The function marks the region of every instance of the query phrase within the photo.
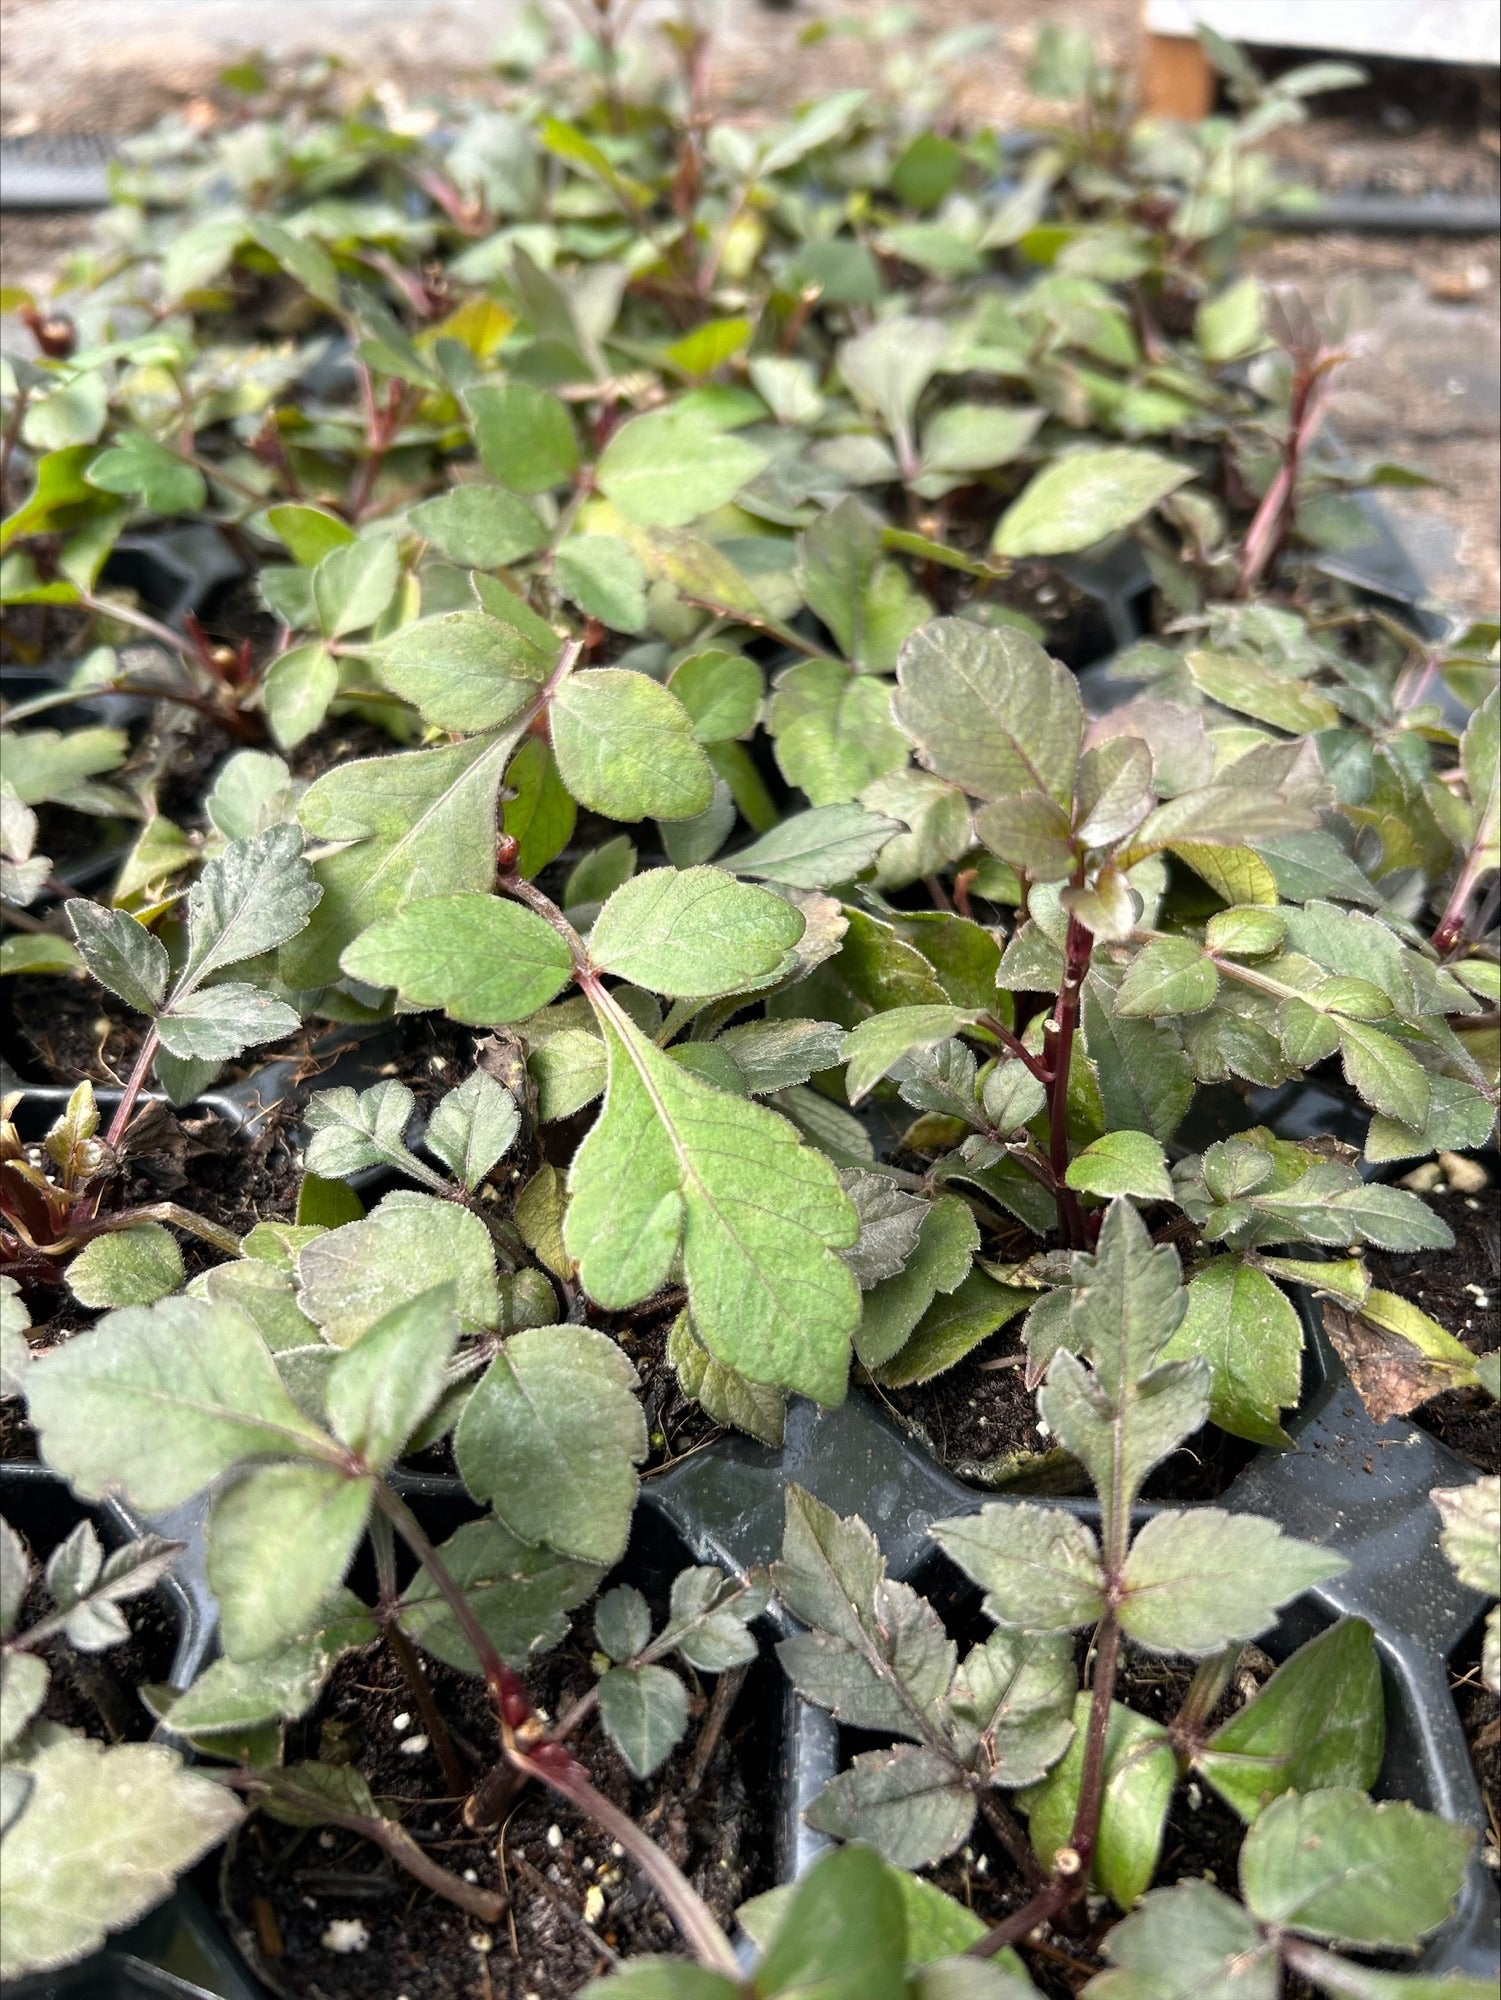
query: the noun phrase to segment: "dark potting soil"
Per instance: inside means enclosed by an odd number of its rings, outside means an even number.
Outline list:
[[[1486,1687],[1481,1677],[1482,1625],[1477,1625],[1449,1662],[1451,1688],[1463,1727],[1489,1821],[1484,1838],[1493,1866],[1501,1841],[1501,1697]]]
[[[1455,1234],[1453,1250],[1397,1255],[1374,1250],[1366,1253],[1374,1285],[1410,1299],[1476,1355],[1492,1354],[1501,1344],[1501,1201],[1494,1186],[1476,1192],[1434,1191],[1427,1200]],[[1501,1408],[1482,1389],[1453,1390],[1414,1409],[1411,1419],[1484,1473],[1501,1473]]]
[[[513,1899],[507,1917],[491,1928],[423,1889],[357,1838],[338,1830],[296,1830],[256,1814],[229,1853],[223,1876],[227,1909],[257,1969],[280,1994],[314,2000],[565,2000],[620,1956],[679,1950],[673,1924],[615,1844],[572,1808],[534,1787],[523,1793],[498,1836],[469,1834],[444,1798],[442,1774],[430,1750],[403,1752],[419,1731],[411,1692],[383,1648],[375,1646],[343,1661],[313,1716],[293,1729],[288,1756],[321,1755],[356,1763],[377,1797],[446,1868]],[[670,1854],[727,1926],[738,1904],[772,1882],[771,1790],[752,1709],[733,1712],[697,1792],[687,1791],[696,1725],[674,1757],[648,1781],[635,1781],[594,1725],[587,1725],[575,1747],[594,1785],[642,1826]],[[481,1681],[427,1661],[437,1702],[452,1728],[489,1760],[495,1733]],[[582,1635],[527,1671],[534,1697],[554,1716],[594,1683]]]
[[[102,1652],[80,1652],[61,1634],[40,1649],[51,1676],[41,1712],[43,1719],[73,1728],[104,1742],[145,1741],[155,1724],[137,1691],[141,1686],[167,1681],[179,1639],[176,1620],[166,1601],[150,1593],[118,1606],[130,1628],[130,1638]],[[18,1623],[21,1632],[51,1613],[53,1606],[41,1579],[35,1578],[26,1593]]]

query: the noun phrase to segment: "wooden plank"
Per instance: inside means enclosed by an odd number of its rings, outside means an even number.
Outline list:
[[[1149,32],[1145,35],[1140,76],[1141,109],[1148,116],[1194,121],[1207,117],[1214,104],[1215,74],[1202,46],[1195,40]]]

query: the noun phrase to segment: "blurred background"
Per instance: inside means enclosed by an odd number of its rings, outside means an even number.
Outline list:
[[[753,121],[821,90],[868,82],[899,91],[939,35],[982,28],[943,118],[1015,129],[1059,114],[1027,91],[1023,72],[1038,26],[1051,19],[1088,32],[1159,113],[1193,116],[1214,104],[1215,77],[1186,31],[1205,14],[1269,73],[1307,59],[1310,46],[1353,57],[1369,72],[1365,84],[1315,99],[1311,121],[1274,135],[1269,150],[1283,173],[1318,190],[1330,225],[1263,238],[1250,262],[1271,283],[1296,287],[1315,310],[1363,329],[1361,355],[1340,373],[1334,418],[1353,451],[1413,461],[1442,482],[1436,489],[1383,497],[1438,593],[1475,612],[1493,611],[1501,594],[1501,246],[1496,235],[1501,172],[1496,0],[1031,0],[914,0],[902,6],[820,0],[700,0],[697,12],[713,21],[709,94],[723,115]],[[0,258],[5,282],[47,291],[92,225],[89,207],[37,203],[49,170],[99,182],[110,142],[169,116],[209,125],[234,115],[233,66],[252,60],[267,75],[331,57],[345,88],[413,100],[443,92],[500,104],[515,87],[515,67],[583,32],[593,0],[86,0],[0,0],[4,63],[0,102]],[[646,56],[675,7],[666,0],[640,0],[629,31]]]

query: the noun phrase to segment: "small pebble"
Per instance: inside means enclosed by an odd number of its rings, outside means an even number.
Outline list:
[[[605,1911],[605,1898],[602,1890],[596,1885],[592,1885],[587,1891],[584,1902],[583,1913],[585,1922],[592,1926],[597,1924]]]
[[[463,1870],[463,1878],[466,1882],[473,1883],[477,1883],[478,1878],[475,1870],[471,1868]]]
[[[370,1941],[370,1934],[362,1921],[357,1918],[342,1918],[331,1921],[322,1934],[320,1941],[324,1949],[337,1954],[346,1955],[366,1951]]]
[[[470,1948],[482,1956],[486,1956],[494,1949],[493,1940],[485,1933],[475,1933],[469,1939]]]
[[[324,1849],[332,1849],[335,1845],[335,1837],[331,1831],[324,1829],[318,1834],[318,1845]]]
[[[563,1835],[560,1826],[555,1823],[548,1827],[546,1835],[547,1846],[555,1851],[561,1848],[563,1841]]]
[[[401,1712],[392,1718],[392,1727],[395,1732],[400,1733],[405,1731],[410,1725],[412,1718],[409,1712]]]
[[[623,1858],[624,1854],[623,1846],[617,1841],[612,1841],[610,1849],[611,1854],[616,1858]]]
[[[429,1741],[427,1735],[418,1733],[404,1740],[399,1747],[402,1754],[413,1756],[420,1754],[428,1749]]]

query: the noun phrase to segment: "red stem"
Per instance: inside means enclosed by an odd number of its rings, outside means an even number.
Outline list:
[[[1071,915],[1065,943],[1063,983],[1044,1034],[1044,1060],[1048,1073],[1049,1159],[1056,1182],[1055,1196],[1061,1225],[1073,1249],[1088,1249],[1090,1242],[1089,1230],[1076,1195],[1065,1185],[1069,1159],[1067,1128],[1068,1089],[1073,1045],[1078,1027],[1083,983],[1092,958],[1093,934],[1076,916]]]

